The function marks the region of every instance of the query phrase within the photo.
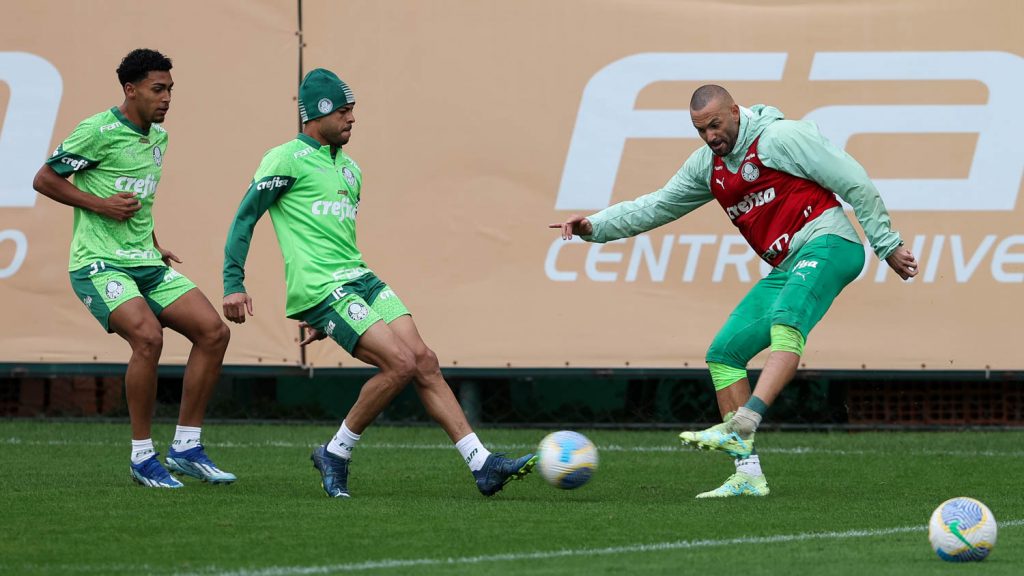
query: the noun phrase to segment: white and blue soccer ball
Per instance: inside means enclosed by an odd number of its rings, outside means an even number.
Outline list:
[[[598,454],[595,445],[585,436],[573,431],[558,431],[547,435],[540,443],[538,451],[539,458],[538,469],[543,478],[552,485],[561,489],[574,489],[584,485],[591,479],[598,465]]]
[[[996,544],[997,530],[997,522],[989,508],[979,501],[968,497],[957,497],[943,502],[932,514],[929,526],[929,540],[934,550],[941,559],[951,562],[981,561],[986,558]]]

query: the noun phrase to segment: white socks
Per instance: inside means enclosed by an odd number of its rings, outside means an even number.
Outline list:
[[[139,440],[132,440],[132,445],[131,460],[132,464],[139,464],[144,461],[153,456],[155,452],[152,440],[150,437],[149,439]]]
[[[759,459],[759,455],[754,454],[744,459],[735,459],[735,464],[737,472],[741,472],[749,474],[753,476],[763,476],[763,472],[760,465]]]
[[[473,472],[479,471],[483,466],[487,458],[491,453],[485,448],[475,433],[470,433],[461,439],[456,443],[456,447],[459,451],[464,461]]]
[[[179,426],[176,427],[175,435],[171,445],[172,450],[180,453],[200,445],[201,427]]]
[[[480,470],[490,453],[483,445],[475,433],[471,433],[456,442],[456,447],[470,470],[474,472]],[[353,450],[361,437],[350,430],[344,421],[337,433],[326,447],[327,451],[344,459],[350,459]]]
[[[341,426],[326,448],[328,452],[347,460],[351,458],[351,454],[354,448],[361,436],[352,432],[343,421]]]
[[[200,445],[201,427],[179,426],[176,429],[174,438],[170,447],[176,452],[183,452]],[[132,440],[132,445],[131,460],[133,464],[138,464],[153,456],[155,452],[152,439],[148,438],[143,440]]]

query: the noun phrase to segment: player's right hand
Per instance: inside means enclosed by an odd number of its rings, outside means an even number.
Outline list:
[[[119,221],[123,221],[129,219],[142,207],[142,203],[134,194],[126,192],[120,192],[107,198],[103,199],[99,213],[104,216]]]
[[[253,302],[251,298],[247,293],[240,292],[227,295],[223,300],[223,311],[225,318],[236,323],[245,323],[246,313],[250,316],[253,316]]]
[[[561,230],[561,235],[564,240],[568,240],[572,239],[573,235],[582,235],[587,236],[593,234],[593,227],[589,220],[585,217],[575,214],[562,223],[554,223],[549,225],[549,228],[557,228]]]
[[[321,340],[327,337],[327,334],[310,325],[306,321],[302,321],[298,324],[303,334],[303,338],[298,344],[303,347],[315,341]]]

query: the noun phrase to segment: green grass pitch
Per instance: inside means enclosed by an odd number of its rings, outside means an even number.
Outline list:
[[[581,430],[599,446],[600,466],[592,482],[577,491],[559,491],[545,484],[536,473],[490,499],[478,495],[470,474],[444,434],[435,427],[371,427],[356,450],[350,480],[351,500],[330,500],[323,493],[308,457],[313,446],[331,437],[333,425],[206,425],[203,438],[214,461],[240,478],[233,486],[210,486],[185,478],[186,488],[176,491],[145,489],[130,482],[128,475],[129,430],[127,424],[4,420],[0,426],[0,574],[117,574],[275,576],[334,574],[611,574],[1020,575],[1024,566],[1023,432],[759,433],[758,444],[773,494],[763,499],[694,500],[694,494],[718,485],[733,469],[727,456],[681,448],[671,431]],[[925,528],[932,510],[944,500],[961,494],[985,501],[1001,524],[993,555],[978,565],[947,565],[932,553]],[[532,449],[548,430],[483,429],[477,431],[489,448],[519,454]],[[164,453],[174,428],[164,423],[153,431],[158,450]]]

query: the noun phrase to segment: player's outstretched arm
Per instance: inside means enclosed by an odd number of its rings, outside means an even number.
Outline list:
[[[84,209],[118,221],[123,221],[132,217],[143,206],[133,193],[121,192],[107,198],[103,198],[84,192],[62,177],[48,165],[43,165],[33,179],[33,188],[38,192],[51,199],[66,205]]]
[[[660,189],[631,200],[622,201],[588,216],[573,215],[563,223],[551,224],[550,228],[559,228],[563,239],[569,240],[576,234],[590,242],[603,243],[635,236],[654,229],[678,219],[714,199],[708,184],[710,176],[710,163],[706,157],[710,152],[702,155],[699,150],[689,158],[675,175]]]
[[[549,224],[549,228],[555,228],[560,229],[562,238],[569,241],[574,235],[589,236],[593,234],[593,228],[589,220],[585,217],[574,214],[562,223],[555,223]]]

